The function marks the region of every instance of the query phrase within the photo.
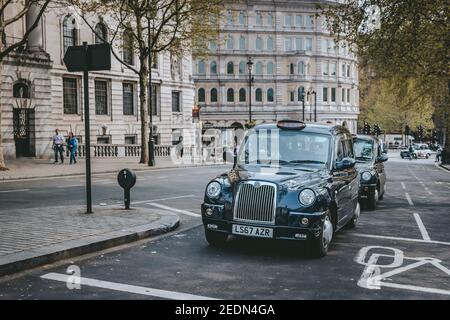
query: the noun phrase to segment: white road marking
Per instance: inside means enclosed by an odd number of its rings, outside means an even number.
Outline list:
[[[418,213],[413,213],[415,219],[421,233],[423,239],[427,241],[431,241],[430,237]]]
[[[386,247],[373,246],[362,248],[355,259],[355,262],[366,266],[358,282],[358,286],[368,289],[381,289],[381,287],[386,287],[438,294],[450,295],[450,290],[446,290],[434,288],[401,284],[392,282],[392,276],[397,275],[406,271],[426,265],[430,264],[443,272],[448,276],[450,276],[450,270],[441,264],[442,261],[434,258],[425,257],[413,258],[404,256],[403,251],[394,248]],[[368,252],[375,249],[388,250],[394,250],[394,255],[374,253],[367,257]],[[394,258],[394,262],[388,265],[384,264],[378,264],[378,261],[381,256],[386,257]],[[404,261],[415,261],[412,263],[404,265]],[[388,268],[392,270],[383,272],[381,270]]]
[[[85,185],[79,184],[75,185],[68,185],[58,186],[55,188],[68,188],[77,187],[81,187]]]
[[[400,237],[387,236],[377,235],[367,234],[355,233],[350,234],[352,235],[362,237],[379,239],[394,240],[411,242],[415,242],[429,244],[435,244],[446,245],[450,246],[450,242],[437,241],[431,240],[429,241],[421,239],[406,238]]]
[[[409,194],[407,193],[405,193],[406,198],[410,206],[414,206],[414,203],[413,203],[411,198]]]
[[[147,200],[137,201],[133,201],[133,204],[144,204],[154,202],[164,201],[178,199],[185,198],[189,198],[196,197],[193,195],[182,195],[184,196],[179,196],[163,198]]]
[[[438,181],[435,181],[436,184],[441,185],[442,185],[442,182]]]
[[[406,190],[406,186],[405,186],[404,182],[401,182],[401,185],[404,190]]]
[[[164,290],[131,285],[112,282],[93,279],[89,278],[81,277],[79,278],[81,287],[86,286],[112,290],[155,297],[167,299],[178,300],[219,300],[214,298],[178,292]],[[43,279],[53,280],[68,283],[73,277],[72,275],[68,275],[56,273],[49,273],[40,277]]]
[[[12,189],[14,190],[10,190],[0,191],[0,193],[10,193],[19,192],[23,192],[30,191],[30,189]]]
[[[194,217],[201,217],[201,215],[199,214],[193,213],[189,211],[179,209],[171,207],[156,203],[148,203],[146,204],[152,206],[169,211],[175,212],[186,215]]]

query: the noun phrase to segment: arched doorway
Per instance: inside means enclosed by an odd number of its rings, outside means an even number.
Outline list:
[[[26,80],[18,80],[13,85],[13,97],[14,101],[13,114],[13,126],[16,155],[17,158],[24,157],[35,157],[35,115],[34,108],[31,108],[30,101],[31,103],[31,84]]]

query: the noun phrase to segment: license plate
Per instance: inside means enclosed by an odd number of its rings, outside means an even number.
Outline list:
[[[269,238],[273,238],[273,229],[269,228],[258,227],[239,225],[233,225],[232,228],[232,232],[233,234],[250,236],[255,237]]]

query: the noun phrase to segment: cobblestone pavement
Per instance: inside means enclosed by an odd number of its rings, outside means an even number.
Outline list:
[[[95,208],[95,213],[91,215],[86,215],[84,207],[76,206],[56,207],[32,209],[11,209],[0,212],[0,224],[1,228],[0,237],[0,257],[19,252],[87,237],[94,236],[152,223],[160,219],[161,215],[161,210],[147,209],[138,208],[134,210],[126,211],[116,207],[101,207]]]

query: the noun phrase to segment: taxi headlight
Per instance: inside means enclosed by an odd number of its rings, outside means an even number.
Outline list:
[[[362,180],[367,181],[368,181],[372,178],[372,174],[370,172],[366,171],[367,172],[363,172],[361,176]]]
[[[301,204],[305,206],[309,206],[313,204],[315,202],[316,198],[316,196],[313,190],[309,189],[305,189],[301,191],[299,195],[299,200]]]
[[[220,183],[216,181],[213,181],[207,185],[206,192],[207,196],[211,198],[215,198],[219,197],[222,188]]]

